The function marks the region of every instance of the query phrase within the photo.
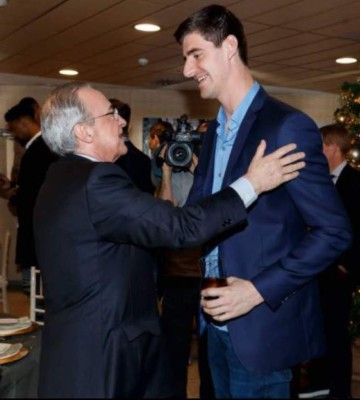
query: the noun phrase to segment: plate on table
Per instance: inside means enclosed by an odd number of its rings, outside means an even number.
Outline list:
[[[38,324],[32,321],[27,317],[22,317],[18,318],[0,318],[0,337],[4,337],[27,333],[32,331],[38,328]]]
[[[29,349],[25,347],[20,343],[15,343],[17,344],[11,344],[11,346],[18,346],[13,349],[9,349],[11,350],[15,352],[15,353],[9,356],[5,357],[0,356],[0,365],[2,365],[10,363],[21,359],[28,355],[29,351]]]
[[[4,359],[6,359],[15,355],[20,351],[23,346],[22,347],[22,343],[0,343],[0,361]]]
[[[0,325],[10,325],[8,324],[12,325],[15,324],[19,322],[19,318],[0,318]]]

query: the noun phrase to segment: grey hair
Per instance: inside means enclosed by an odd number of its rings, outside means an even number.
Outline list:
[[[60,86],[54,89],[46,100],[41,113],[41,130],[43,139],[52,151],[60,155],[64,155],[70,153],[74,153],[77,147],[77,141],[74,132],[74,127],[79,123],[87,121],[91,122],[92,116],[86,109],[84,105],[79,98],[78,91],[83,88],[91,88],[91,85],[85,82],[72,82]]]

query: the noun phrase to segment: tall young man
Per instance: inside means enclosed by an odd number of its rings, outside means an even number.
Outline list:
[[[205,135],[192,189],[189,196],[190,203],[223,188],[238,174],[245,171],[260,141],[265,138],[269,152],[293,140],[306,154],[306,166],[297,179],[261,196],[256,204],[250,208],[247,223],[218,238],[205,251],[208,256],[218,256],[227,276],[228,287],[203,290],[202,308],[215,322],[208,325],[209,360],[217,398],[274,398],[289,397],[290,367],[303,360],[318,356],[325,351],[318,293],[314,277],[328,266],[350,243],[351,231],[346,214],[329,176],[326,159],[322,153],[321,137],[315,123],[303,113],[270,97],[252,77],[248,65],[246,38],[242,24],[238,18],[226,8],[218,5],[211,5],[196,12],[180,24],[175,33],[176,40],[181,44],[185,61],[184,75],[197,81],[201,97],[205,99],[217,99],[221,104],[218,114]],[[215,300],[204,300],[208,296],[217,296]]]

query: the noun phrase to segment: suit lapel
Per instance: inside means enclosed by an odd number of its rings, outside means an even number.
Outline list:
[[[214,172],[214,165],[216,142],[217,135],[216,130],[219,124],[218,124],[217,120],[213,120],[206,134],[204,142],[202,146],[202,155],[205,159],[204,165],[207,165],[208,167],[205,175],[203,189],[203,195],[206,196],[212,193],[212,189]]]
[[[242,155],[244,151],[244,146],[250,133],[251,133],[251,129],[255,122],[257,117],[257,112],[263,105],[264,102],[267,95],[266,93],[261,87],[258,92],[246,113],[244,118],[239,128],[232,151],[231,152],[229,160],[223,181],[222,187],[225,187],[232,183],[235,178],[246,172],[244,169],[248,167],[247,162],[244,166],[244,159]]]

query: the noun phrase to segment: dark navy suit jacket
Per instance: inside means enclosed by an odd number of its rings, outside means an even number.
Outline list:
[[[320,355],[325,351],[317,287],[314,276],[325,268],[348,247],[351,239],[351,230],[346,214],[330,177],[327,162],[322,152],[322,143],[319,131],[313,121],[303,113],[272,98],[261,88],[247,112],[238,132],[223,181],[224,186],[237,177],[245,173],[261,139],[267,140],[267,154],[286,144],[293,142],[297,144],[297,149],[306,152],[306,165],[298,178],[270,192],[261,195],[248,211],[248,223],[241,228],[237,227],[213,244],[219,245],[220,256],[227,275],[251,280],[265,301],[246,315],[230,321],[228,327],[234,349],[242,364],[250,370],[262,373],[283,369]],[[204,139],[192,189],[189,196],[189,203],[211,193],[212,184],[217,121],[213,121]]]
[[[198,245],[217,233],[222,232],[246,218],[246,211],[242,201],[233,189],[228,188],[217,195],[191,207],[175,208],[170,202],[160,200],[137,189],[123,170],[112,163],[96,162],[77,156],[68,156],[51,165],[37,200],[34,219],[36,247],[43,280],[46,305],[45,324],[42,337],[39,392],[41,397],[82,398],[156,398],[171,397],[170,380],[166,379],[169,368],[165,364],[162,356],[154,274],[157,262],[149,248],[164,247],[190,247]]]

